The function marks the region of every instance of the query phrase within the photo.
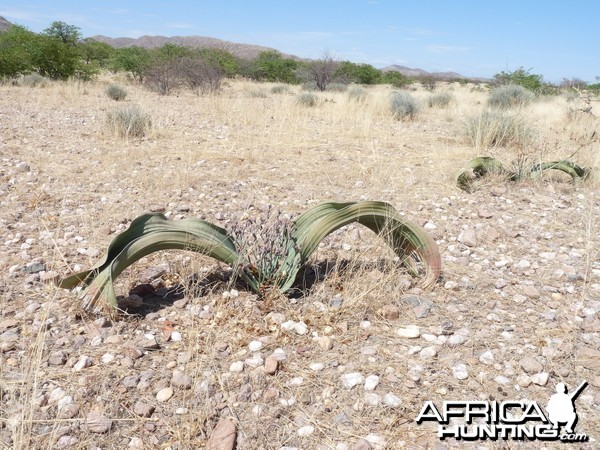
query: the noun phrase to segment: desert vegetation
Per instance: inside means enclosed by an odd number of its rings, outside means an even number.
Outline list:
[[[529,100],[498,107],[489,102],[500,81],[488,85],[437,80],[434,87],[396,75],[337,61],[336,75],[322,91],[300,68],[302,63],[273,52],[252,61],[239,61],[224,52],[192,52],[178,48],[109,50],[109,57],[81,56],[81,42],[53,27],[43,39],[55,39],[45,49],[69,45],[78,51],[73,72],[63,76],[35,64],[19,66],[5,45],[16,37],[0,35],[1,59],[13,63],[0,84],[0,222],[5,230],[0,248],[0,446],[10,448],[204,448],[217,431],[235,434],[238,448],[386,448],[439,446],[436,428],[414,422],[425,401],[490,398],[498,400],[532,399],[545,406],[559,381],[573,388],[586,379],[590,384],[577,400],[578,426],[596,440],[600,394],[596,371],[600,361],[600,295],[598,102],[592,88],[560,85],[555,93],[530,83],[529,71],[520,70],[508,83],[528,89]],[[428,257],[410,251],[398,252],[393,227],[361,224],[373,201],[398,223],[410,224],[439,250],[439,265],[424,285],[417,276]],[[219,88],[206,90],[180,76],[195,59],[219,70]],[[298,238],[298,223],[320,211],[340,208],[335,219],[307,243]],[[417,114],[400,117],[392,105],[399,95],[421,106]],[[163,228],[130,239],[140,223]],[[114,84],[128,93],[117,102],[106,91]],[[428,104],[435,94],[452,92],[451,101]],[[319,98],[315,107],[305,107],[299,99],[308,94]],[[219,246],[197,237],[204,232],[219,237]],[[93,312],[92,298],[114,307]],[[313,82],[317,91],[304,92],[302,84]],[[285,267],[288,254],[302,263]],[[350,86],[344,91],[330,89],[335,82]],[[16,29],[18,37],[33,38],[24,29]],[[357,202],[347,210],[337,202]]]

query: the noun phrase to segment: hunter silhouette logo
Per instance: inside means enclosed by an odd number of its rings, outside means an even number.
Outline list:
[[[553,425],[554,430],[559,428],[559,423],[566,423],[566,427],[565,431],[570,434],[574,434],[574,427],[578,419],[575,407],[575,400],[581,392],[588,384],[585,380],[570,396],[567,392],[567,386],[563,383],[558,383],[556,386],[556,393],[552,395],[547,406],[548,416]]]
[[[556,384],[556,393],[551,396],[545,410],[534,401],[521,400],[495,401],[443,401],[440,409],[431,401],[426,401],[416,419],[417,424],[428,421],[437,422],[437,435],[442,440],[449,438],[471,441],[478,440],[543,440],[547,441],[558,440],[565,442],[585,442],[590,439],[584,432],[576,433],[574,429],[578,420],[575,405],[575,400],[588,384],[585,380],[572,393],[568,393],[567,386],[563,383]]]

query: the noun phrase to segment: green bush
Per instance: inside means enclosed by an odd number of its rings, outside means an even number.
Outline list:
[[[310,93],[302,93],[297,97],[296,104],[308,107],[313,107],[317,105],[318,103],[318,96],[314,94]]]
[[[448,106],[454,99],[452,94],[448,92],[442,92],[430,95],[427,101],[429,107],[435,107],[444,108]]]
[[[527,105],[534,99],[535,95],[530,91],[522,86],[511,84],[509,85],[501,86],[494,88],[491,92],[488,100],[488,104],[493,107],[502,108],[521,107]]]
[[[527,125],[524,118],[520,115],[497,109],[487,110],[476,116],[467,119],[465,126],[465,132],[471,144],[477,148],[481,148],[504,147],[512,145],[519,146],[525,144],[531,136],[531,130]]]
[[[496,84],[501,85],[516,84],[532,91],[537,91],[543,84],[543,79],[542,75],[536,74],[532,74],[527,70],[522,67],[512,72],[502,72],[494,75],[494,77]]]
[[[353,86],[353,87],[349,89],[348,94],[349,99],[354,101],[361,102],[365,101],[367,97],[367,91],[363,88],[359,86]]]
[[[389,84],[396,88],[402,88],[412,84],[414,80],[403,74],[399,72],[395,71],[388,71],[384,72],[380,80],[382,83]]]
[[[112,84],[107,87],[106,91],[105,91],[108,97],[116,101],[120,101],[125,99],[127,92],[125,89],[120,86],[115,84]]]
[[[144,137],[151,127],[151,120],[149,116],[141,111],[137,106],[130,106],[112,111],[107,113],[107,125],[110,131],[122,138],[137,137]]]
[[[392,95],[390,101],[390,107],[394,118],[399,119],[409,118],[412,119],[415,117],[418,112],[418,105],[416,101],[409,93],[405,92],[397,92]]]

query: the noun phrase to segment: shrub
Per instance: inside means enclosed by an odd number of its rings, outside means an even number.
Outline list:
[[[120,86],[115,84],[112,84],[107,87],[106,92],[107,96],[113,100],[118,101],[125,99],[127,92],[125,89]]]
[[[312,82],[307,82],[301,85],[302,89],[302,90],[309,91],[315,91],[319,90],[316,84],[317,83],[310,81]]]
[[[42,87],[47,86],[48,82],[47,78],[46,78],[41,75],[37,73],[27,74],[22,76],[18,81],[18,85],[22,86],[31,87]]]
[[[409,93],[405,92],[397,92],[392,95],[390,102],[390,107],[394,118],[398,119],[402,119],[407,117],[413,119],[416,115],[418,111],[418,106],[416,101]]]
[[[495,83],[499,85],[515,84],[536,92],[542,85],[543,75],[529,73],[531,69],[525,70],[522,66],[520,68],[512,72],[506,72],[504,71],[494,75]]]
[[[348,91],[348,95],[349,99],[354,101],[361,102],[365,101],[367,96],[367,91],[363,88],[359,86],[354,86]]]
[[[137,137],[141,137],[145,136],[151,126],[151,120],[149,116],[141,111],[137,106],[130,106],[112,111],[107,113],[107,124],[109,129],[115,134],[122,138]]]
[[[429,107],[436,107],[443,108],[448,106],[453,100],[453,95],[448,92],[440,92],[442,93],[433,94],[428,98],[427,102]]]
[[[525,120],[519,115],[499,110],[488,110],[467,120],[465,126],[466,135],[473,146],[477,148],[486,148],[513,145],[521,145],[528,141],[531,131],[526,124]]]
[[[263,90],[253,90],[250,92],[250,96],[253,98],[267,98],[267,93]]]
[[[518,106],[524,106],[528,104],[533,100],[534,96],[533,92],[530,91],[522,86],[513,84],[502,86],[492,89],[487,103],[491,106],[501,108],[508,108]]]
[[[317,105],[318,103],[318,96],[314,94],[310,93],[302,93],[297,97],[296,104],[308,107],[313,107]]]
[[[347,85],[343,83],[339,83],[335,82],[333,83],[329,83],[326,88],[327,91],[340,92],[345,92],[347,89]]]
[[[287,86],[283,85],[276,85],[271,88],[271,93],[276,94],[282,94],[287,93],[289,92],[289,88]]]

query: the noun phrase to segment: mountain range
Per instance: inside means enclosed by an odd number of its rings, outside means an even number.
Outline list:
[[[87,39],[105,43],[113,47],[118,48],[137,46],[145,48],[154,48],[169,44],[195,48],[216,48],[225,50],[234,55],[240,58],[249,59],[255,59],[261,52],[268,51],[278,51],[274,48],[250,44],[236,43],[211,37],[199,36],[175,36],[171,37],[159,36],[142,36],[138,38],[133,38],[123,37],[113,38],[101,35],[97,35]],[[398,65],[390,65],[380,70],[385,71],[396,71],[410,77],[432,77],[440,79],[446,79],[467,78],[455,72],[428,72],[422,69],[414,68]],[[0,15],[0,32],[7,30],[12,24]],[[282,53],[283,56],[301,60],[308,60],[294,55]]]

